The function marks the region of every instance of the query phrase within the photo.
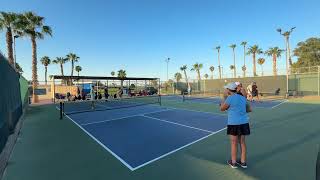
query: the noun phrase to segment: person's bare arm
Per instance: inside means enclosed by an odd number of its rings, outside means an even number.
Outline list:
[[[221,107],[220,105],[220,110],[223,111],[229,110],[228,109],[230,106],[228,104],[224,103],[222,103]]]

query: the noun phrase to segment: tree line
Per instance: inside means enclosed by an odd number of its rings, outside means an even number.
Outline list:
[[[316,66],[320,66],[320,38],[312,37],[303,42],[299,42],[293,52],[298,60],[294,64],[289,56],[289,68],[295,68],[290,70],[295,73],[297,68]],[[278,75],[277,64],[278,58],[286,51],[276,46],[274,47],[270,47],[268,50],[264,51],[257,45],[253,45],[247,48],[246,47],[248,42],[244,41],[240,44],[243,48],[243,64],[241,69],[243,73],[242,77],[246,77],[246,73],[247,69],[246,64],[246,56],[250,55],[252,56],[253,72],[253,76],[258,76],[256,68],[256,62],[261,66],[261,74],[263,77],[263,64],[265,63],[266,59],[262,57],[257,58],[258,55],[263,55],[271,57],[272,63],[272,67],[273,75],[276,76]],[[182,78],[182,74],[183,74],[187,84],[189,83],[187,73],[188,68],[186,64],[180,67],[180,72],[174,73],[174,78],[178,83]],[[236,65],[236,61],[235,48],[238,46],[235,44],[231,44],[230,46],[233,57],[233,64],[230,65],[230,69],[233,73],[233,77],[236,78],[237,72]],[[196,72],[197,80],[201,80],[201,71],[204,67],[202,63],[198,63],[193,64],[189,71]],[[218,46],[213,49],[217,50],[218,70],[218,78],[222,79],[220,56],[221,46]],[[211,73],[211,79],[215,78],[214,77],[215,66],[210,66],[209,70]],[[203,78],[207,79],[209,76],[208,74],[204,74]]]
[[[23,71],[19,64],[15,62],[14,46],[13,44],[17,38],[24,37],[30,40],[32,49],[31,55],[32,63],[32,88],[36,89],[38,84],[37,61],[37,41],[53,35],[52,28],[45,23],[45,18],[36,14],[36,13],[30,11],[21,13],[7,12],[0,12],[0,31],[5,31],[5,39],[7,50],[7,55],[8,61],[18,72],[22,73]],[[289,66],[297,68],[298,67],[313,66],[320,65],[320,39],[313,37],[303,42],[299,42],[294,51],[294,56],[298,56],[298,62],[293,63],[289,53]],[[257,77],[256,68],[256,57],[262,54],[272,57],[273,67],[273,75],[277,76],[277,59],[281,56],[284,51],[278,47],[270,47],[267,51],[263,51],[258,45],[253,45],[247,48],[247,42],[245,40],[239,44],[243,47],[243,66],[242,64],[243,77],[246,77],[246,73],[247,69],[246,64],[246,55],[252,55],[253,71],[253,75]],[[47,56],[41,57],[41,62],[45,68],[45,80],[47,83],[47,71],[48,67],[51,63],[60,65],[61,76],[64,75],[63,65],[67,62],[71,62],[71,75],[73,75],[74,70],[79,74],[82,69],[82,66],[74,66],[76,62],[78,62],[79,58],[76,54],[71,53],[64,57],[58,57],[52,60]],[[229,46],[233,55],[233,63],[230,67],[230,70],[233,71],[233,76],[236,77],[237,71],[235,49],[237,47],[236,43]],[[201,69],[203,68],[203,64],[199,63],[195,63],[190,70],[196,72],[198,79],[201,79]],[[214,48],[217,52],[219,78],[222,79],[220,57],[221,45]],[[276,29],[288,42],[289,36],[294,28],[293,27],[290,31],[282,32],[281,29]],[[181,72],[184,74],[186,81],[188,81],[187,72],[187,64],[180,67]],[[125,77],[126,74],[125,70],[118,70],[118,77]],[[264,57],[259,57],[257,63],[262,66],[265,61]],[[178,71],[175,75],[175,79],[177,80],[182,78],[182,74]],[[213,78],[214,66],[210,66],[209,69],[211,73],[211,78]],[[37,96],[33,95],[33,101],[37,101]],[[205,74],[204,77],[208,78],[209,74]],[[287,42],[287,50],[289,46]],[[291,52],[289,47],[289,51],[285,53]]]
[[[33,89],[36,89],[38,84],[37,63],[37,40],[44,39],[45,36],[52,36],[52,31],[51,27],[45,24],[45,18],[41,16],[38,16],[36,13],[28,11],[30,12],[19,13],[9,12],[0,12],[0,30],[5,31],[6,39],[7,53],[7,57],[10,64],[15,67],[16,66],[14,56],[13,47],[13,43],[15,39],[21,37],[25,37],[29,39],[31,43],[32,49],[32,85]],[[37,102],[38,100],[34,93],[33,96],[33,102]]]

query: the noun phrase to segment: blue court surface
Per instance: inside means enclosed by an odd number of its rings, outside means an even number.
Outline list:
[[[93,139],[131,170],[135,170],[188,146],[225,129],[227,124],[227,117],[224,115],[180,109],[165,108],[160,106],[150,105],[141,106],[103,111],[88,112],[68,115],[67,117],[77,125]]]

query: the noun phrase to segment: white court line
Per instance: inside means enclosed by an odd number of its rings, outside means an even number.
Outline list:
[[[88,125],[101,123],[106,122],[118,120],[129,118],[131,117],[142,116],[145,114],[149,114],[161,112],[170,111],[169,109],[164,109],[162,110],[156,111],[143,113],[139,114],[131,115],[118,118],[117,118],[106,120],[99,121],[87,123],[81,124],[81,126],[85,126]]]
[[[222,131],[226,129],[226,127],[224,128],[219,130],[211,133],[211,134],[208,135],[194,141],[178,148],[171,151],[156,158],[149,161],[134,168],[133,167],[133,171],[145,166],[151,163],[163,158],[176,152],[191,145],[207,138]]]
[[[284,103],[288,102],[288,100],[286,100],[270,108],[272,109],[277,107]]]
[[[122,163],[128,168],[132,171],[135,169],[132,167],[126,162],[115,153],[112,151],[97,139],[90,133],[82,127],[80,126],[82,125],[77,124],[72,118],[67,115],[64,115],[69,119],[81,129],[89,136],[100,145],[106,150],[110,153]]]
[[[140,116],[144,117],[160,121],[176,125],[189,128],[198,130],[203,131],[209,133],[214,133],[211,131],[202,129],[186,125],[182,124],[169,121],[160,119],[158,118],[151,117],[151,116],[142,115]]]

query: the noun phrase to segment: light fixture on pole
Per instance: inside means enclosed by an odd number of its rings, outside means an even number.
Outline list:
[[[289,72],[291,68],[292,63],[291,58],[290,52],[289,37],[293,31],[296,27],[292,27],[289,31],[286,31],[282,33],[282,29],[278,28],[277,31],[278,32],[283,36],[285,37],[286,51],[286,88],[287,86],[286,92],[286,96],[290,95],[289,94]]]
[[[167,82],[168,80],[168,67],[170,59],[171,58],[167,58],[168,59],[165,59],[166,64],[167,62]]]

